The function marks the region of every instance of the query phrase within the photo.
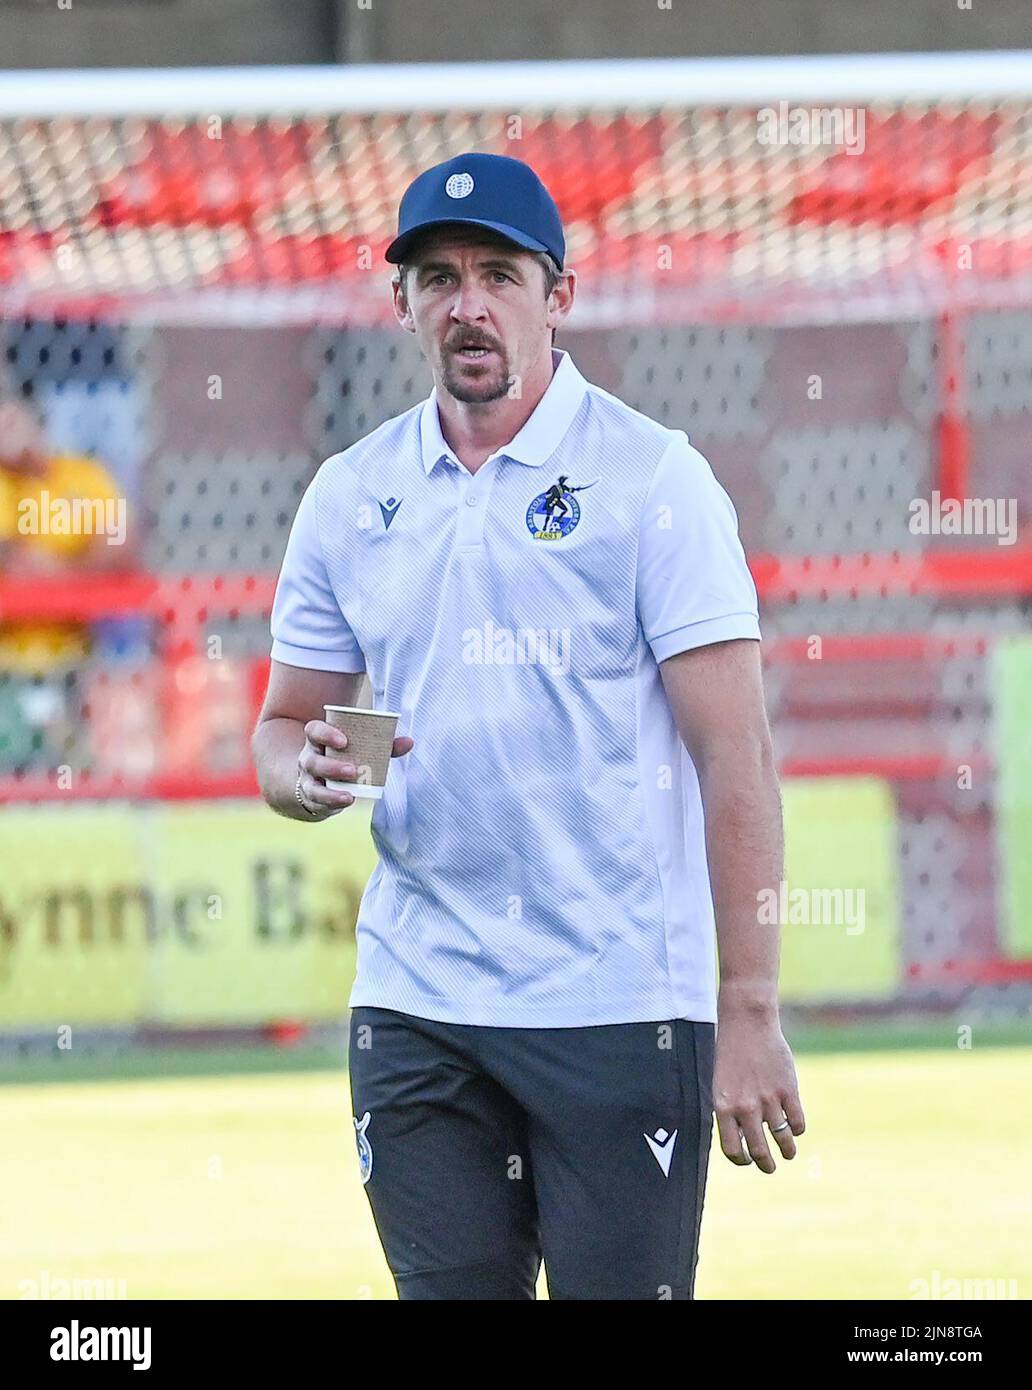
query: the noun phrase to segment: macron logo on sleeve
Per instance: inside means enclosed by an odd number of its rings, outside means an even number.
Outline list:
[[[379,504],[385,527],[385,530],[389,530],[391,524],[400,506],[403,499],[396,499],[392,496],[385,502],[380,502]]]

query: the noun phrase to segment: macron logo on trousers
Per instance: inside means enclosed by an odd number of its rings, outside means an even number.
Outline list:
[[[668,1177],[670,1169],[674,1147],[678,1133],[677,1129],[670,1134],[663,1128],[659,1128],[654,1137],[644,1133],[643,1135],[652,1153],[663,1172],[664,1176]]]

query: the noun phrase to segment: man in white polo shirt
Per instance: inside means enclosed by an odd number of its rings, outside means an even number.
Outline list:
[[[323,704],[352,704],[365,671],[377,706],[402,712],[393,766],[371,822],[380,859],[361,902],[349,1070],[362,1175],[400,1298],[532,1299],[542,1256],[552,1299],[691,1299],[714,1106],[723,1152],[732,1162],[774,1171],[764,1123],[788,1159],[805,1124],[777,1006],[777,929],[758,925],[758,895],[783,877],[780,803],[760,682],[758,609],[731,502],[684,433],[663,427],[588,382],[552,340],[576,293],[557,207],[530,167],[506,157],[467,153],[423,173],[406,192],[387,259],[400,266],[393,299],[400,326],[415,335],[435,377],[431,397],[325,462],[300,502],[273,606],[272,678],[253,744],[263,795],[272,808],[296,819],[326,819],[354,800],[325,782],[358,777],[343,736],[320,718]]]

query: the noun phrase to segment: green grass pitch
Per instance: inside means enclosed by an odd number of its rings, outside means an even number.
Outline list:
[[[1,1180],[5,1199],[0,1238],[0,1297],[17,1300],[62,1280],[109,1280],[129,1298],[393,1298],[393,1292],[358,1177],[346,1074],[317,1072],[0,1086]],[[1032,1295],[1032,1117],[1022,1099],[1032,1093],[1032,1051],[1016,1047],[978,1048],[956,1049],[800,1055],[797,1059],[809,1126],[797,1159],[770,1176],[733,1168],[713,1145],[696,1296],[700,1298],[907,1299],[935,1280],[997,1280],[1023,1298]]]

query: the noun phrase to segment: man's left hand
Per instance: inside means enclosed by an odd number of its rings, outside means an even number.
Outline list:
[[[792,1054],[782,1033],[777,1010],[756,1010],[724,1003],[719,1007],[714,1072],[714,1105],[722,1151],[733,1164],[745,1166],[754,1161],[762,1172],[773,1173],[776,1167],[763,1128],[765,1121],[786,1161],[796,1157],[795,1137],[804,1133],[805,1125]]]

